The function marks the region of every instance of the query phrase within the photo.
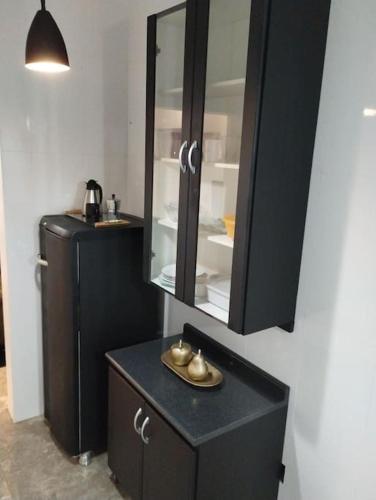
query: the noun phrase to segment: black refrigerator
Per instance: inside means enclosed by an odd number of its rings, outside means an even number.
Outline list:
[[[142,281],[143,220],[133,216],[124,216],[130,224],[120,227],[98,228],[69,216],[58,215],[42,217],[40,224],[40,255],[38,259],[41,270],[45,411],[46,420],[57,443],[71,456],[79,456],[82,464],[87,465],[92,453],[96,454],[106,450],[107,422],[107,367],[104,355],[107,351],[161,337],[162,325],[162,312],[161,296],[157,289]]]

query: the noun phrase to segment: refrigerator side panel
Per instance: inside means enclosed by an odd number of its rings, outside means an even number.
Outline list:
[[[80,357],[81,415],[82,452],[93,451],[97,453],[106,450],[107,432],[107,397],[108,389],[106,352],[111,350],[154,339],[160,336],[160,292],[156,288],[146,284],[142,278],[142,237],[143,233],[140,227],[114,233],[102,232],[87,234],[80,239],[80,331],[81,341]]]

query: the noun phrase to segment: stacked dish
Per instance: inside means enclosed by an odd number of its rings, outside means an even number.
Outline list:
[[[163,267],[159,276],[160,283],[164,286],[170,287],[173,288],[175,287],[176,277],[176,266],[175,264],[171,264]]]
[[[195,295],[199,297],[206,297],[207,292],[206,287],[208,281],[209,275],[208,270],[201,266],[197,266],[196,271],[196,280]],[[162,286],[173,289],[175,289],[176,279],[176,264],[171,264],[163,267],[159,276],[159,280]]]

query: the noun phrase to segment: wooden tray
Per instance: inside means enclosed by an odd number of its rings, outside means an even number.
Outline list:
[[[206,388],[211,388],[217,386],[221,384],[223,380],[223,374],[216,368],[207,361],[208,369],[208,375],[206,379],[202,381],[195,381],[190,378],[187,370],[187,366],[178,366],[173,363],[171,354],[170,349],[162,354],[161,359],[162,363],[172,371],[179,377],[189,384],[197,387]]]
[[[95,222],[94,227],[97,228],[101,228],[117,226],[122,226],[130,224],[130,221],[123,219],[116,219],[112,220],[105,220],[97,222]]]

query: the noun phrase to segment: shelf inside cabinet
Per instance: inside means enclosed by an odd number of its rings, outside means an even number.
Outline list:
[[[221,235],[212,235],[208,236],[208,241],[221,245],[231,248],[235,247],[234,246],[234,242],[231,238],[224,234],[219,234]]]
[[[179,160],[176,158],[167,157],[163,157],[159,160],[158,160],[159,162],[164,163],[175,165],[177,165],[179,164]]]
[[[167,218],[161,218],[163,219],[158,219],[158,224],[171,229],[176,230],[177,230],[178,226],[178,223]]]
[[[244,95],[245,87],[245,78],[236,78],[238,79],[233,79],[216,82],[209,85],[207,91],[207,97],[221,97],[242,96]]]
[[[207,97],[222,97],[243,96],[245,88],[245,78],[235,78],[237,79],[232,79],[215,82],[209,85],[207,89]],[[176,96],[181,95],[183,91],[183,87],[174,87],[176,88],[167,89],[162,91],[162,94],[167,95],[171,95]]]
[[[235,170],[239,170],[239,165],[238,163],[216,162],[203,162],[202,165],[203,168],[210,167],[221,169]],[[174,158],[163,157],[155,161],[159,164],[166,164],[174,166],[178,166],[180,164],[179,163],[178,159]]]
[[[157,277],[153,279],[152,278],[151,282],[157,285],[161,288],[173,295],[175,294],[175,290],[174,287],[170,287],[163,284],[161,282],[159,278],[160,277]]]
[[[232,170],[239,170],[239,164],[233,163],[215,162],[217,163],[207,163],[207,165],[211,165],[215,167],[216,168],[220,168]]]
[[[218,243],[221,245],[230,246],[229,242],[224,240],[228,237],[224,234],[216,234],[212,231],[210,229],[206,229],[205,226],[200,226],[200,231],[201,235],[207,237],[209,241],[214,241],[214,243]],[[164,217],[160,219],[157,219],[157,223],[161,226],[167,227],[177,232],[178,226],[177,222],[167,218],[168,217]]]
[[[181,95],[183,92],[183,88],[181,87],[176,87],[174,88],[166,89],[159,91],[162,93],[160,94],[169,95]]]
[[[208,229],[203,228],[205,227],[200,226],[200,234],[207,237],[208,240],[229,247],[233,247],[233,241],[224,234],[214,234]],[[178,228],[178,221],[173,221],[166,217],[157,219],[157,223],[162,226],[175,230],[179,229]]]

